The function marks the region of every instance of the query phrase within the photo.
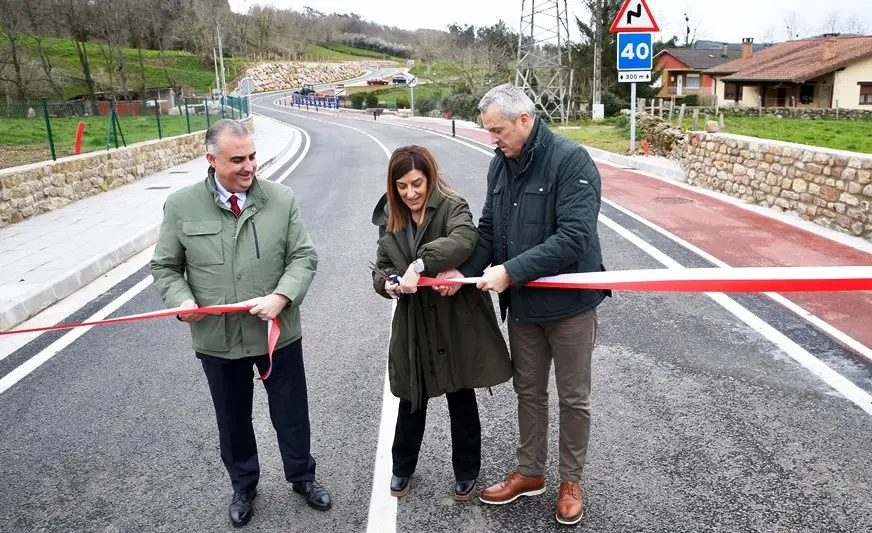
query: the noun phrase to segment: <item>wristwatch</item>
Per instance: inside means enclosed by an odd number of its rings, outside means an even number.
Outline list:
[[[421,258],[417,258],[412,264],[413,271],[419,274],[423,273],[425,269],[425,266],[423,261]]]

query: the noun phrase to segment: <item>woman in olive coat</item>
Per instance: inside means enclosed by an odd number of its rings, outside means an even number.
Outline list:
[[[399,409],[392,452],[393,468],[390,490],[395,497],[403,496],[408,492],[409,480],[415,469],[423,437],[428,399],[445,394],[450,416],[456,501],[466,501],[472,496],[480,469],[481,430],[474,388],[491,386],[508,381],[512,375],[510,358],[489,296],[472,285],[465,286],[452,297],[443,297],[431,288],[416,288],[421,275],[433,277],[465,262],[473,252],[477,241],[477,232],[467,202],[448,187],[439,174],[436,162],[428,150],[419,146],[405,146],[394,151],[389,162],[386,193],[374,209],[373,222],[379,229],[376,269],[373,275],[374,288],[381,296],[398,299],[393,317],[389,356],[389,380],[392,393],[400,399]]]

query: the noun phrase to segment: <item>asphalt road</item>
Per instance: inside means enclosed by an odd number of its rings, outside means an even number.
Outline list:
[[[872,417],[792,359],[779,346],[705,295],[620,293],[600,306],[600,339],[594,355],[592,438],[584,478],[586,513],[580,529],[588,531],[663,531],[678,532],[791,531],[851,532],[872,530]],[[93,329],[0,396],[1,531],[17,532],[231,531],[225,515],[231,492],[219,455],[214,415],[202,370],[192,354],[187,326],[173,320],[155,320]],[[434,152],[449,183],[468,199],[477,218],[482,207],[488,155],[443,137],[403,127],[272,108],[269,97],[255,97],[256,111],[300,127],[310,136],[311,149],[285,183],[293,188],[320,258],[319,271],[303,306],[304,345],[315,455],[319,478],[334,494],[334,509],[324,514],[309,509],[284,480],[262,388],[256,388],[255,421],[263,472],[250,531],[366,532],[371,498],[384,499],[389,487],[372,487],[381,414],[391,305],[372,292],[367,264],[374,258],[377,229],[369,223],[373,206],[384,190],[387,158],[377,140],[390,150],[405,144],[424,144]],[[498,507],[453,503],[448,422],[444,401],[432,401],[421,459],[409,495],[398,502],[396,513],[378,517],[386,532],[490,532],[567,530],[553,520],[557,486],[557,395],[552,383],[547,494]],[[482,485],[497,481],[514,466],[515,398],[509,383],[478,393],[484,435]],[[782,333],[823,358],[864,391],[872,391],[872,368],[792,322],[789,314],[754,296],[740,302]],[[606,264],[609,269],[659,268],[661,264],[607,223],[599,224]],[[654,232],[606,208],[602,215],[683,264],[701,266],[691,253],[659,240]],[[116,316],[159,309],[163,306],[151,286],[118,310]],[[48,343],[39,339],[10,356],[0,368],[4,374]],[[91,306],[101,305],[149,274],[144,268]]]

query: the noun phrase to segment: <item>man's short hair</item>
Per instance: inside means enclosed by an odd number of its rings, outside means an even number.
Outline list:
[[[230,135],[239,138],[246,138],[250,136],[250,132],[244,124],[238,121],[231,119],[222,119],[217,121],[208,128],[205,135],[205,142],[206,152],[214,154],[217,152],[219,138],[223,135]]]
[[[497,106],[497,109],[502,117],[513,122],[522,114],[525,113],[532,117],[536,117],[536,112],[535,105],[528,95],[520,88],[512,84],[508,83],[491,88],[482,98],[478,106],[479,110],[483,112],[492,104]]]

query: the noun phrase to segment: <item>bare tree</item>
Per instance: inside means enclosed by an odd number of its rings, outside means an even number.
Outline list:
[[[14,88],[14,94],[17,99],[24,100],[27,95],[25,66],[26,56],[24,52],[25,20],[21,15],[20,4],[19,0],[0,0],[0,12],[3,16],[0,20],[0,28],[5,39],[8,44],[8,60],[4,57],[0,58],[0,80],[11,83]],[[7,65],[12,69],[11,77],[4,72]]]
[[[276,22],[276,11],[274,7],[270,6],[253,6],[249,11],[249,18],[252,24],[252,33],[251,35],[255,51],[261,58],[265,58],[269,52],[271,46],[273,34],[273,29]]]
[[[73,39],[77,55],[79,59],[93,113],[97,111],[97,104],[95,84],[91,69],[91,65],[88,50],[88,45],[94,29],[93,24],[95,7],[92,1],[86,0],[56,0],[55,11],[64,25],[65,29]]]
[[[98,45],[105,62],[108,72],[109,84],[114,94],[119,88],[125,100],[131,100],[127,82],[126,70],[126,59],[123,52],[123,44],[126,40],[127,32],[127,26],[125,22],[126,0],[103,0],[103,7],[100,11],[99,27],[105,36],[106,43]],[[117,77],[118,84],[114,83]]]
[[[820,30],[823,33],[840,33],[842,30],[842,20],[837,10],[832,10],[826,17],[822,23]]]
[[[50,58],[49,53],[53,47],[45,43],[45,36],[56,33],[55,19],[50,3],[31,1],[20,1],[19,6],[28,22],[31,33],[31,38],[35,44],[43,73],[50,88],[57,98],[63,98],[63,93],[58,85],[53,72],[54,67]]]
[[[685,27],[685,47],[692,48],[694,43],[696,42],[697,35],[702,25],[702,21],[698,22],[695,26],[692,27],[691,20],[691,16],[686,12],[684,13]]]
[[[122,0],[123,4],[123,15],[126,21],[127,33],[130,45],[137,49],[138,76],[139,74],[138,84],[140,93],[144,98],[147,88],[147,82],[144,55],[143,49],[147,46],[148,23],[146,19],[154,14],[147,13],[141,4],[132,0]]]
[[[856,14],[853,14],[846,18],[842,26],[842,28],[845,33],[852,34],[862,35],[866,33],[864,24],[860,22],[860,21]]]
[[[783,23],[786,34],[786,40],[790,41],[799,38],[803,30],[802,31],[803,23],[801,18],[796,11],[790,11],[783,17]]]

